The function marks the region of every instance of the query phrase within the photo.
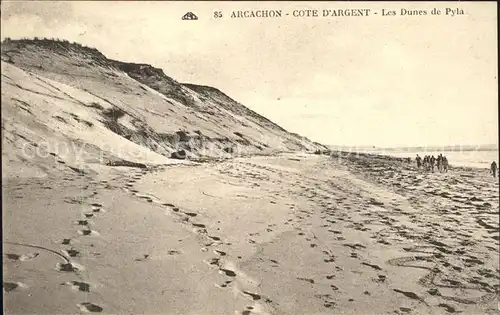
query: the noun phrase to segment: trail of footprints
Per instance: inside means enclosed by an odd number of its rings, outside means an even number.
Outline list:
[[[78,280],[69,281],[61,284],[67,286],[77,292],[83,292],[87,293],[91,291],[91,284],[81,280],[84,274],[85,269],[84,266],[77,264],[69,259],[81,257],[81,252],[72,245],[72,238],[64,238],[60,244],[68,246],[62,250],[63,254],[67,257],[66,262],[57,264],[56,269],[61,272],[70,272],[74,273],[78,276]],[[99,203],[91,203],[89,209],[83,213],[83,218],[74,221],[74,225],[80,228],[77,232],[80,237],[95,236],[99,235],[99,233],[91,228],[92,225],[90,219],[96,220],[98,214],[103,213],[103,206]],[[96,304],[86,301],[81,303],[77,304],[77,308],[84,312],[98,313],[103,311],[102,307]]]
[[[351,214],[357,214],[359,210],[352,212],[351,208],[359,209],[363,209],[363,205],[384,206],[384,204],[372,198],[365,198],[360,191],[352,191],[339,184],[327,183],[332,189],[325,189],[324,183],[312,182],[307,182],[297,183],[303,190],[302,196],[307,198],[321,206],[320,217],[325,223],[319,227],[327,229],[332,235],[332,239],[342,242],[342,246],[351,249],[350,258],[359,260],[361,265],[371,269],[377,272],[377,277],[372,279],[374,282],[385,283],[387,276],[380,266],[363,260],[358,251],[365,248],[363,244],[345,242],[346,240],[342,235],[342,230],[351,229],[364,232],[369,232],[372,230],[366,225],[373,224],[391,224],[396,221],[387,216],[381,215],[379,220],[375,219],[371,219],[363,221],[357,221],[351,218]],[[317,240],[315,236],[311,236],[306,233],[300,228],[296,228],[299,236],[303,236],[306,241],[310,242],[310,247],[317,247],[322,250],[324,263],[331,263],[335,264],[336,259],[334,254],[323,246],[324,242]],[[336,307],[337,303],[331,293],[316,295],[315,297],[322,301],[324,308],[332,309]],[[306,212],[304,216],[298,214],[300,210],[296,212],[295,216],[301,222],[310,217],[314,214]],[[416,294],[398,289],[393,290],[411,298],[415,298]],[[297,278],[314,285],[316,283],[314,279],[304,278]],[[334,281],[336,275],[330,274],[325,276],[326,280]],[[333,292],[341,290],[333,282],[330,287]],[[332,224],[340,224],[344,227],[338,230],[331,228]],[[335,266],[336,270],[342,271],[342,266]],[[364,291],[364,295],[371,295],[370,291]],[[367,210],[366,214],[371,216],[375,215]],[[351,297],[348,301],[352,302],[354,301]],[[412,310],[404,308],[405,312]],[[424,301],[418,297],[417,300]]]
[[[39,256],[39,252],[30,252],[32,253],[18,254],[8,253],[4,253],[4,259],[9,260],[7,261],[23,262],[28,261],[34,259]],[[3,291],[6,293],[17,290],[22,289],[27,287],[24,283],[20,282],[15,282],[3,281]]]
[[[228,279],[223,282],[214,284],[214,286],[222,289],[230,287],[233,283],[239,277],[238,273],[231,262],[225,260],[230,255],[224,251],[217,249],[217,245],[232,245],[224,240],[219,236],[209,233],[209,227],[204,223],[197,221],[199,214],[192,211],[184,211],[179,207],[171,203],[165,202],[156,197],[139,192],[134,186],[137,181],[141,179],[141,176],[134,176],[124,184],[123,189],[142,201],[149,203],[153,203],[164,208],[168,211],[167,214],[177,216],[180,223],[191,227],[193,232],[206,238],[200,251],[207,252],[211,247],[214,255],[215,256],[205,261],[208,265],[212,266],[218,270],[220,274],[224,275]],[[253,301],[263,301],[267,303],[273,302],[268,298],[264,297],[259,294],[249,291],[242,291],[241,294]],[[259,313],[260,304],[249,305],[248,307],[239,313],[249,315]],[[173,255],[182,254],[178,251],[169,249],[168,254]],[[146,257],[135,259],[138,261],[146,260],[148,255],[143,255]],[[244,282],[244,278],[239,279]]]
[[[331,251],[323,246],[325,242],[319,241],[315,235],[303,230],[303,227],[308,225],[307,220],[315,216],[314,212],[298,209],[294,203],[288,205],[293,212],[293,216],[282,223],[285,225],[291,225],[300,224],[295,227],[298,236],[302,236],[309,244],[311,248],[317,248],[323,252],[323,262],[329,264],[334,264],[335,270],[342,271],[343,267],[335,265],[336,257]],[[329,209],[322,213],[325,223],[322,227],[327,228],[336,223],[344,220],[343,215],[335,212],[338,200],[341,202],[346,201],[346,206],[349,201],[347,197],[340,198],[334,202],[331,202],[325,205],[323,200],[329,200],[334,193],[329,190],[325,190],[320,184],[316,185],[317,181],[310,180],[309,182],[299,181],[296,184],[304,190],[303,196],[320,203]],[[312,285],[325,285],[332,291],[336,293],[340,292],[340,288],[335,285],[335,274],[329,274],[324,276],[327,282],[326,284],[322,280],[319,284],[313,279],[305,277],[299,277],[296,279]],[[330,309],[334,309],[337,305],[333,295],[329,293],[317,295],[316,297],[322,301],[324,307]],[[365,247],[361,244],[353,244],[345,243],[344,246],[352,249],[351,257],[359,260],[357,250]],[[329,229],[328,231],[332,233],[337,241],[345,241],[341,231]],[[361,262],[361,264],[382,273],[382,268],[374,264],[367,262]],[[377,278],[373,281],[384,283],[386,275],[379,273]],[[273,267],[279,267],[279,262],[275,260],[271,260]],[[250,233],[249,237],[261,235],[259,233]],[[272,231],[272,225],[269,225],[266,231]],[[214,259],[211,263],[218,264],[218,259]],[[249,243],[255,243],[254,239],[249,238]],[[360,230],[369,230],[362,227],[360,228],[354,227]],[[370,295],[370,292],[366,291],[364,295]],[[289,194],[295,194],[295,191],[290,191]],[[227,283],[220,285],[226,287]],[[346,192],[347,196],[351,192]],[[330,219],[334,216],[335,220]],[[354,301],[352,298],[348,301]]]
[[[67,286],[76,292],[80,292],[87,293],[91,292],[92,285],[83,280],[85,269],[86,268],[71,259],[81,257],[81,251],[73,245],[73,238],[64,238],[60,244],[66,246],[61,250],[65,261],[56,265],[56,270],[63,272],[68,272],[73,273],[79,278],[75,280],[66,282],[60,284]],[[81,204],[87,209],[82,212],[82,217],[74,221],[73,224],[78,228],[77,232],[77,237],[87,237],[98,236],[99,232],[92,228],[97,217],[105,212],[103,205],[97,202],[85,202]],[[102,307],[87,300],[76,305],[79,310],[83,312],[98,313],[103,311]],[[95,186],[107,189],[112,188],[106,179],[98,182],[90,182]],[[95,196],[98,192],[93,192],[87,199]],[[89,253],[95,256],[99,256],[99,253]],[[89,185],[84,188],[87,189],[91,186]]]
[[[35,248],[50,252],[60,257],[63,261],[56,264],[55,269],[60,272],[74,273],[78,279],[60,284],[69,287],[76,292],[83,292],[87,293],[91,291],[92,285],[82,280],[84,274],[85,268],[71,259],[81,257],[81,251],[73,245],[72,237],[62,239],[60,244],[64,246],[61,250],[62,254],[36,245],[11,243],[13,244],[26,247]],[[87,204],[86,200],[95,196],[98,192],[94,192],[89,196],[85,197],[69,198],[67,202],[81,204],[89,208],[81,214],[83,215],[72,223],[79,228],[77,232],[77,237],[83,237],[98,236],[99,232],[92,228],[92,222],[101,214],[105,212],[101,203],[93,203]],[[9,261],[15,261],[22,262],[35,259],[39,256],[39,252],[33,252],[31,253],[18,254],[12,253],[5,253],[3,258]],[[102,307],[89,301],[85,301],[76,305],[80,311],[85,312],[97,313],[103,311]],[[3,291],[7,293],[28,287],[20,282],[15,282],[3,281]],[[67,181],[72,182],[86,175],[83,173],[65,175],[62,179]],[[131,189],[134,181],[139,179],[147,172],[143,171],[135,175],[134,179],[125,186],[136,194],[138,192]],[[105,180],[90,183],[102,188],[109,189],[113,187]],[[188,216],[196,216],[192,213],[187,213]],[[83,188],[87,189],[91,186],[88,185]],[[90,253],[98,256],[100,253]],[[43,181],[38,184],[42,185]]]
[[[304,196],[310,198],[326,209],[321,218],[328,222],[321,227],[326,228],[335,221],[325,219],[329,216],[337,216],[334,220],[349,223],[343,227],[363,231],[370,231],[368,226],[381,225],[387,227],[371,233],[376,242],[383,245],[404,244],[410,240],[429,244],[423,248],[413,247],[404,248],[406,252],[422,253],[414,256],[391,259],[387,263],[394,266],[425,269],[430,272],[419,280],[420,284],[429,287],[428,294],[458,303],[469,304],[478,304],[490,301],[498,294],[500,277],[497,271],[480,267],[485,263],[481,258],[470,254],[466,246],[474,245],[475,241],[470,240],[473,232],[478,229],[473,226],[475,222],[444,216],[437,220],[431,211],[429,217],[421,219],[427,215],[423,213],[414,214],[402,212],[397,201],[385,204],[374,199],[366,199],[360,194],[343,189],[337,185],[334,190],[326,195],[334,196],[347,192],[349,197],[349,204],[356,203],[355,209],[363,209],[362,205],[367,204],[384,208],[387,211],[375,212],[357,210],[356,214],[372,218],[356,222],[350,220],[349,211],[340,211],[336,212],[331,210],[350,209],[350,205],[343,202],[346,198],[337,199],[338,204],[334,205],[323,198],[319,186],[315,193],[310,193],[306,188]],[[459,295],[447,296],[440,293],[439,287],[461,290],[476,290],[486,293],[481,296],[473,298],[464,298]],[[498,234],[498,227],[479,218],[475,221],[489,232]],[[395,288],[395,292],[425,304],[425,300],[414,293]],[[490,207],[484,200],[492,201],[486,197],[475,198],[479,211],[484,211]],[[417,227],[410,227],[402,225],[393,216],[407,216]],[[440,203],[441,199],[429,200],[430,209],[447,209],[446,203]],[[440,303],[437,307],[442,307],[449,313],[460,312],[457,308],[446,303]],[[456,231],[465,224],[472,224],[469,234],[459,235]],[[409,200],[417,209],[426,209],[428,205],[416,202],[410,195]],[[383,271],[379,266],[364,261],[360,263],[377,271]],[[468,278],[463,273],[466,268],[470,271],[474,271],[480,275]],[[379,278],[373,281],[384,282],[387,276],[379,273]],[[442,226],[442,221],[455,224],[456,228]],[[402,308],[396,313],[406,313],[412,310],[407,308]],[[375,178],[383,181],[384,177],[376,172]],[[483,280],[484,278],[496,280],[496,284]],[[341,231],[327,230],[335,234],[341,234]],[[357,253],[352,253],[351,257],[358,258]],[[355,250],[355,246],[343,244]],[[445,194],[440,197],[449,198],[449,195]],[[460,216],[463,214],[456,212],[452,214]],[[383,184],[393,183],[392,179]],[[400,189],[397,193],[405,195]],[[404,178],[398,179],[404,182]],[[492,252],[494,247],[490,245]],[[431,194],[436,195],[432,190]],[[444,237],[448,233],[449,237]]]
[[[329,230],[333,239],[342,242],[346,241],[341,231],[329,228],[333,224],[343,224],[340,230],[351,229],[370,233],[373,241],[382,245],[407,244],[408,240],[427,243],[427,252],[422,255],[392,259],[386,263],[390,265],[405,267],[426,269],[430,272],[420,280],[420,284],[429,287],[429,294],[450,301],[466,304],[477,304],[489,301],[498,294],[500,277],[496,271],[480,267],[484,263],[481,258],[467,253],[466,246],[475,244],[471,237],[475,230],[474,223],[493,234],[492,238],[498,241],[498,227],[481,218],[465,223],[460,212],[454,211],[459,219],[446,216],[437,220],[433,217],[424,218],[426,213],[411,214],[403,212],[399,207],[399,202],[394,199],[390,202],[385,203],[372,198],[370,193],[361,189],[353,190],[347,181],[343,182],[337,177],[335,182],[325,182],[297,180],[295,184],[303,190],[298,195],[307,198],[322,207],[321,218],[326,223],[320,226]],[[363,249],[364,245],[344,243],[343,246],[352,249],[351,258],[359,260],[361,265],[378,273],[373,281],[385,284],[387,277],[381,266],[363,260],[357,249]],[[453,288],[459,290],[474,289],[487,293],[477,298],[461,298],[457,296],[445,296],[439,292],[438,287]],[[324,263],[335,263],[335,256],[328,250],[323,250],[322,243],[298,228],[298,236],[303,236],[312,248],[316,247],[324,252]],[[286,220],[283,225],[303,224],[315,214],[292,207],[295,216]],[[476,202],[479,211],[489,211],[492,198],[480,197],[472,200],[472,205],[463,204],[464,200],[457,200],[461,208],[473,209]],[[452,223],[457,227],[466,223],[472,226],[466,235],[459,235],[455,231],[460,229],[440,226],[443,220],[448,223]],[[425,304],[425,299],[412,292],[399,288],[393,288],[394,292]],[[458,246],[451,245],[448,241],[437,241],[444,239],[442,234],[436,237],[436,229],[449,233],[451,240],[462,240]],[[390,178],[384,185],[406,181],[405,178],[393,172],[386,175]],[[457,280],[465,268],[474,269],[479,276]],[[336,305],[330,293],[321,297],[326,308],[334,308]],[[461,312],[456,307],[446,303],[441,303],[435,306],[443,308],[449,313]],[[416,227],[405,226],[393,217],[407,216]],[[419,203],[410,195],[408,199],[417,209],[426,209],[427,205]],[[447,209],[445,204],[440,204],[438,198],[430,209]],[[458,266],[445,256],[460,255],[458,261],[463,263]],[[379,172],[387,167],[381,167],[376,172],[375,178],[385,180]],[[408,313],[413,309],[401,307],[396,313]],[[366,209],[366,205],[382,208],[380,212]],[[300,278],[298,279],[315,285],[314,279]],[[417,263],[425,261],[434,263],[434,267]],[[404,251],[419,253],[419,249],[408,248]],[[493,252],[499,250],[494,246],[484,246]],[[484,279],[496,280],[497,284],[491,284]],[[440,197],[449,198],[454,196],[444,193]],[[431,195],[441,194],[428,188]],[[397,194],[404,194],[396,185]],[[326,275],[327,280],[333,279],[334,275]],[[332,284],[332,289],[336,291],[340,289]],[[364,295],[371,295],[366,290]],[[250,243],[256,242],[249,238]],[[367,218],[360,220],[359,216]],[[355,220],[350,216],[355,215]]]

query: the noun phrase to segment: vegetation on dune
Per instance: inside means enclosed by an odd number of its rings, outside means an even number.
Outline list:
[[[163,133],[152,128],[141,118],[129,111],[126,106],[122,108],[105,99],[113,107],[107,108],[97,102],[86,102],[81,104],[100,114],[99,121],[109,130],[132,142],[150,149],[160,154],[169,156],[173,149],[196,154],[210,144],[218,151],[232,153],[241,150],[235,150],[238,146],[255,148],[262,151],[264,147],[269,149],[269,145],[251,136],[247,131],[256,125],[271,133],[272,137],[285,138],[280,141],[286,148],[302,149],[307,148],[307,143],[312,144],[308,139],[297,134],[290,133],[276,124],[234,100],[218,89],[208,86],[181,83],[166,75],[162,69],[143,63],[125,62],[109,59],[97,49],[64,39],[40,37],[13,39],[7,37],[2,42],[2,60],[23,68],[42,70],[57,73],[70,73],[73,67],[90,68],[94,76],[102,70],[103,79],[115,85],[124,85],[124,80],[115,80],[119,71],[138,82],[142,91],[153,93],[146,86],[166,96],[169,103],[173,100],[184,106],[189,107],[188,112],[207,122],[216,122],[235,115],[241,119],[230,127],[225,123],[216,123],[221,136],[228,132],[231,137],[203,136],[201,130],[195,130],[196,135],[182,131]],[[52,55],[61,62],[49,63],[45,68],[43,61]],[[72,117],[89,127],[93,127],[92,123],[83,120],[78,117]],[[190,123],[191,119],[184,115],[183,119]],[[58,116],[57,120],[65,122],[64,118]],[[175,115],[174,108],[169,109]],[[82,72],[88,71],[81,68]],[[129,91],[134,90],[130,86]],[[142,95],[142,92],[135,95]]]

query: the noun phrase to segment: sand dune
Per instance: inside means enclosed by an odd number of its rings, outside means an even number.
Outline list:
[[[182,84],[164,74],[162,70],[146,64],[126,63],[108,59],[97,50],[66,42],[47,40],[14,40],[2,42],[2,123],[6,146],[10,149],[6,153],[32,149],[35,145],[46,144],[53,150],[64,151],[69,162],[87,164],[98,159],[106,161],[120,159],[160,164],[167,164],[172,153],[182,149],[192,158],[209,157],[227,158],[232,156],[232,152],[239,154],[267,154],[277,151],[296,150],[313,151],[324,147],[305,138],[289,132],[240,104],[215,88],[190,84]],[[29,164],[13,154],[7,157],[7,161],[17,165],[25,166]]]
[[[154,66],[110,60],[94,49],[66,42],[43,40],[35,41],[14,41],[2,44],[2,149],[4,311],[8,314],[364,314],[499,314],[499,178],[492,178],[486,170],[454,168],[448,173],[422,173],[401,160],[367,155],[333,156],[318,154],[327,147],[287,131],[211,87],[179,83]],[[174,156],[183,149],[187,157]]]

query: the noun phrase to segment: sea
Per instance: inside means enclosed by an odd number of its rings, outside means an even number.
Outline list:
[[[475,149],[472,147],[462,149],[452,148],[446,148],[439,150],[432,148],[391,148],[387,149],[375,148],[349,148],[342,148],[349,152],[358,152],[392,156],[396,157],[411,158],[414,162],[417,154],[419,154],[422,158],[426,155],[434,155],[436,158],[440,153],[447,157],[448,161],[451,166],[462,167],[485,168],[489,169],[492,162],[495,161],[499,165],[499,149]]]

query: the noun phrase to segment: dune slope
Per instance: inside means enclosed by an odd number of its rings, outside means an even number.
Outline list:
[[[233,155],[265,153],[294,150],[316,150],[321,146],[295,134],[291,134],[282,128],[235,101],[217,89],[211,87],[180,83],[164,74],[162,70],[146,64],[127,63],[108,59],[97,50],[66,42],[49,40],[11,40],[2,42],[2,127],[7,165],[21,165],[37,163],[30,158],[26,161],[12,152],[35,150],[37,145],[45,145],[64,162],[75,163],[65,160],[77,157],[82,164],[123,160],[150,163],[167,163],[172,154],[183,149],[190,158],[211,157],[229,157]],[[46,172],[43,165],[39,165],[32,170],[39,173]],[[62,147],[73,151],[64,156]]]

